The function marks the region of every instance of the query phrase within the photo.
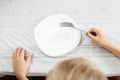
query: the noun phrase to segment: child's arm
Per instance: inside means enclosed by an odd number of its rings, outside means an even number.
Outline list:
[[[108,39],[107,39],[102,31],[94,28],[91,28],[87,34],[87,36],[95,42],[95,43],[108,50],[115,54],[116,56],[120,57],[120,47],[117,47],[119,46],[112,44],[114,43],[109,42]]]
[[[13,68],[14,71],[18,80],[28,80],[27,76],[26,78],[27,71],[29,67],[32,57],[32,56],[31,52],[25,60],[24,57],[25,49],[23,48],[17,48],[13,54],[12,58]]]

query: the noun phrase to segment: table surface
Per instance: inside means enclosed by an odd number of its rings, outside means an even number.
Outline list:
[[[111,37],[111,41],[116,42],[114,43],[119,44],[119,39],[120,27],[119,29],[120,23],[120,0],[0,0],[0,46],[1,44],[0,51],[0,66],[1,64],[0,70],[0,74],[11,74],[13,73],[11,59],[13,50],[17,47],[21,46],[26,48],[28,51],[32,51],[34,55],[33,60],[30,67],[29,72],[30,75],[44,75],[48,73],[58,62],[67,58],[75,57],[78,56],[83,57],[92,61],[99,66],[102,71],[107,75],[120,75],[120,59],[112,54],[106,50],[100,47],[95,44],[90,40],[82,33],[82,37],[83,41],[78,47],[68,54],[65,55],[58,58],[51,58],[43,54],[42,53],[38,47],[35,41],[34,36],[34,29],[37,24],[43,19],[48,16],[58,13],[64,13],[72,17],[77,23],[80,27],[81,29],[85,29],[87,30],[92,27],[95,27],[100,29],[110,36],[114,37]]]

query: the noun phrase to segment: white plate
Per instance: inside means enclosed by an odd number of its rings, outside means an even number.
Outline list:
[[[79,43],[81,38],[80,31],[73,29],[75,28],[67,27],[62,27],[61,28],[60,23],[65,22],[72,22],[70,23],[74,24],[75,27],[77,27],[77,25],[73,20],[73,19],[68,16],[64,14],[55,14],[57,15],[50,16],[41,21],[36,27],[34,33],[36,41],[39,47],[43,53],[47,55],[52,57],[56,57],[61,56],[69,52],[75,48],[78,44]]]

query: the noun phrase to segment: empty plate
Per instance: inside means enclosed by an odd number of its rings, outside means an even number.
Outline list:
[[[41,21],[35,28],[34,35],[35,35],[35,39],[39,47],[43,53],[47,55],[52,57],[56,57],[64,55],[67,53],[68,53],[76,47],[80,41],[81,37],[80,31],[77,30],[71,27],[61,27],[61,23],[66,22],[72,23],[74,26],[75,27],[79,26],[74,22],[74,20],[68,16],[64,14],[55,14],[57,15],[50,16]]]

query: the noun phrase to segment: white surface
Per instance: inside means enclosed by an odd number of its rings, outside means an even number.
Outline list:
[[[41,52],[36,43],[33,35],[35,26],[44,18],[50,15],[52,15],[58,13],[64,13],[69,15],[70,16],[79,24],[81,29],[83,29],[87,30],[91,27],[95,27],[101,29],[106,33],[117,38],[119,38],[120,30],[120,4],[119,6],[120,0],[0,0],[0,46],[1,44],[0,51],[0,73],[3,74],[11,74],[12,71],[13,73],[11,59],[12,53],[15,48],[19,46],[24,46],[29,51],[33,51],[34,55],[34,57],[31,65],[29,71],[29,73],[37,74],[40,75],[45,74],[49,71],[60,61],[66,58],[77,56],[85,57],[85,58],[90,60],[97,64],[105,74],[110,75],[120,75],[120,59],[104,49],[96,45],[83,34],[83,41],[80,47],[80,44],[75,50],[64,56],[57,58],[51,58],[41,53]],[[119,41],[116,41],[116,39],[112,39],[111,38],[112,42],[117,42],[117,45],[119,45]],[[81,26],[82,25],[87,26],[85,27]]]
[[[34,32],[36,41],[41,51],[45,54],[52,57],[57,57],[62,56],[66,54],[71,51],[79,44],[81,37],[80,31],[77,30],[73,28],[69,27],[65,27],[61,26],[61,23],[66,22],[66,21],[71,23],[72,24],[76,25],[75,27],[79,25],[75,24],[74,20],[68,16],[64,14],[54,14],[56,15],[49,16],[47,17],[43,20],[35,27],[35,31]]]

